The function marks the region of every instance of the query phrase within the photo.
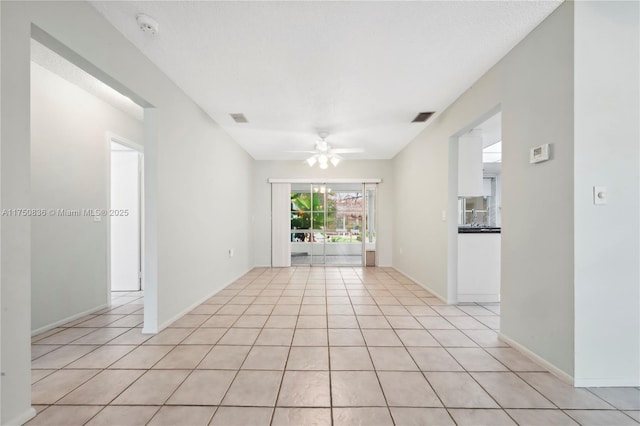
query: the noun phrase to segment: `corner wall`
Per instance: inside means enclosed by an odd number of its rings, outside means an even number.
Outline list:
[[[142,123],[32,61],[31,73],[31,207],[44,210],[108,209],[109,185],[107,171],[110,153],[105,133],[110,132],[141,144],[143,137]],[[31,310],[31,330],[43,330],[73,316],[106,306],[109,300],[107,277],[108,216],[96,224],[91,216],[69,217],[48,215],[32,218],[31,261],[31,287],[32,291]]]
[[[573,179],[573,4],[568,2],[560,6],[518,45],[432,122],[417,138],[394,159],[395,187],[395,221],[393,254],[394,266],[443,298],[449,299],[449,227],[455,227],[455,194],[449,193],[458,168],[449,156],[458,150],[450,148],[450,139],[479,121],[483,116],[501,106],[503,117],[502,224],[502,333],[569,375],[573,375]],[[554,149],[553,160],[539,165],[529,165],[528,149],[543,143],[553,143]],[[419,212],[421,227],[407,219],[407,212]],[[442,211],[446,211],[447,221],[442,220]]]
[[[394,231],[394,265],[446,299],[451,289],[446,253],[451,251],[447,230],[456,226],[436,219],[447,206],[447,189],[451,189],[457,162],[446,156],[458,152],[448,141],[496,105],[501,106],[503,122],[501,334],[512,344],[542,362],[557,375],[580,386],[638,386],[640,382],[640,122],[640,8],[637,2],[567,2],[563,4],[446,110],[394,160],[396,204],[395,217],[402,218],[402,211],[423,211],[426,227],[416,234],[406,221],[397,221]],[[544,143],[551,143],[551,160],[540,164],[528,164],[529,149]],[[597,185],[608,187],[608,205],[594,206],[593,187]],[[429,182],[429,200],[408,197],[420,191],[420,182]],[[455,204],[450,203],[448,217],[453,221]]]
[[[227,135],[171,81],[86,2],[1,2],[2,127],[1,150],[1,202],[3,208],[25,208],[31,205],[30,174],[30,40],[32,23],[128,90],[135,98],[145,100],[150,108],[145,111],[144,139],[145,159],[146,254],[151,260],[146,263],[145,290],[156,287],[156,294],[145,301],[145,321],[149,331],[154,331],[251,268],[253,264],[253,247],[250,229],[250,208],[253,197],[252,158]],[[6,374],[2,379],[2,423],[24,421],[33,413],[30,407],[30,341],[31,229],[29,220],[3,217],[1,241],[2,295],[2,371]],[[235,244],[235,257],[229,258],[227,252],[229,244]]]
[[[254,235],[255,265],[260,266],[271,266],[271,189],[268,178],[307,178],[311,179],[324,178],[336,179],[343,178],[382,178],[382,183],[378,185],[376,221],[377,241],[377,260],[379,266],[392,266],[392,261],[393,203],[393,177],[391,160],[345,160],[337,167],[330,166],[327,170],[322,170],[317,167],[310,167],[303,161],[254,161],[254,175],[255,207],[252,215]]]
[[[502,290],[501,333],[535,354],[568,376],[574,376],[573,266],[574,258],[573,233],[573,128],[573,2],[567,2],[562,5],[511,52],[503,60],[504,67],[501,91],[503,114],[502,229]],[[551,143],[551,160],[543,163],[529,164],[529,149],[545,143]]]

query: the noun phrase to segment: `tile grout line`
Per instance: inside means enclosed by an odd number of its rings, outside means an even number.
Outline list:
[[[50,404],[46,404],[47,408],[53,406],[57,406],[59,401],[60,401],[68,395],[76,390],[94,378],[101,373],[107,369],[105,368],[87,368],[78,370],[98,370],[98,372],[80,383],[72,389]],[[35,382],[32,385],[54,374],[59,371],[68,370],[64,368],[74,363],[80,359],[96,351],[100,348],[104,346],[110,341],[118,337],[117,336],[107,342],[101,345],[95,345],[96,347],[92,350],[81,356],[58,368],[53,369],[54,371],[46,376]],[[63,347],[72,346],[72,342],[81,338],[85,336],[82,336],[70,342],[61,346]],[[140,298],[127,302],[127,304],[132,303]],[[94,346],[92,345],[74,345],[77,346]],[[126,304],[118,306],[118,307],[126,305]],[[101,327],[106,329],[106,326]],[[95,316],[104,315],[102,314],[98,315]],[[72,326],[71,328],[76,326]],[[91,334],[91,332],[87,334]]]
[[[284,381],[284,379],[287,369],[287,367],[293,344],[295,338],[296,330],[294,325],[294,331],[288,348],[287,355],[283,369],[282,376],[276,393],[276,397],[274,402],[274,406],[270,418],[269,425],[272,425],[275,417],[275,413],[278,406],[278,402]],[[296,321],[296,325],[299,320],[300,314],[302,307],[302,301],[304,297],[304,293],[306,290],[308,283],[307,281],[303,290],[303,294],[298,311]],[[288,281],[290,281],[290,277]]]
[[[432,386],[426,377],[424,373],[420,368],[415,359],[406,346],[404,341],[400,337],[393,326],[389,323],[394,334],[399,341],[402,345],[402,347],[407,353],[415,365],[421,375],[425,380],[442,406],[446,408],[445,404],[443,403],[441,398]],[[387,401],[387,405],[392,419],[395,425],[395,418],[394,420],[391,410],[391,406],[390,408]],[[376,307],[382,312],[383,312],[375,298],[373,298]],[[377,376],[377,369],[374,363],[373,365]],[[380,384],[383,393],[384,395],[384,389],[381,383]],[[447,414],[453,419],[447,409]],[[388,322],[385,314],[384,316],[385,320]],[[402,306],[406,309],[406,305],[400,305]],[[413,316],[411,317],[415,320]],[[367,349],[368,351],[368,344]],[[386,394],[385,399],[386,401]],[[373,358],[372,361],[373,364]]]
[[[378,371],[374,362],[372,356],[370,352],[368,343],[367,343],[357,314],[355,311],[355,307],[353,307],[353,302],[349,293],[349,298],[351,302],[352,308],[354,310],[354,314],[359,327],[358,330],[359,330],[365,344],[365,346],[374,370],[373,370],[386,406],[388,413],[393,425],[396,424],[391,411],[387,397],[378,374]],[[374,302],[375,304],[375,301],[368,290],[366,290]],[[366,289],[366,285],[363,281],[362,283]]]
[[[334,406],[333,401],[332,377],[331,360],[331,345],[329,333],[329,308],[328,291],[327,284],[325,279],[324,291],[325,297],[325,319],[327,327],[326,329],[327,343],[327,363],[329,382],[329,401],[330,425],[333,426],[334,422],[333,407]],[[344,281],[341,277],[342,282],[344,286]]]
[[[375,368],[369,346],[364,338],[362,325],[359,318],[368,315],[360,315],[356,314],[350,290],[364,291],[373,301],[373,305],[381,312],[379,316],[389,323],[389,319],[397,315],[388,315],[380,307],[387,306],[401,306],[409,315],[403,315],[409,317],[420,324],[421,328],[415,330],[425,330],[431,336],[430,330],[419,321],[417,316],[406,308],[415,305],[407,305],[404,303],[411,303],[411,298],[415,298],[421,301],[425,306],[432,307],[427,301],[428,297],[420,297],[420,293],[416,293],[419,289],[415,291],[414,284],[402,282],[392,275],[383,270],[378,270],[381,272],[380,276],[367,277],[365,271],[354,271],[356,277],[359,282],[355,283],[356,279],[349,274],[347,278],[343,273],[346,270],[352,270],[356,268],[335,268],[340,274],[342,284],[340,284],[341,288],[346,292],[352,314],[337,313],[329,315],[329,287],[327,275],[327,269],[326,267],[322,269],[323,279],[324,301],[327,345],[326,346],[328,359],[329,387],[331,421],[333,424],[333,410],[334,406],[333,401],[331,375],[333,370],[331,368],[331,345],[329,339],[329,330],[330,332],[329,319],[330,316],[354,316],[358,327],[359,334],[362,337],[375,373],[392,421],[395,422],[388,403],[386,394],[378,376],[378,372],[391,371],[401,371],[399,370],[386,370]],[[130,370],[128,369],[110,369],[111,366],[138,348],[146,346],[172,346],[171,350],[155,361],[151,367],[143,369],[143,374],[122,390],[106,405],[101,407],[88,421],[103,412],[105,408],[112,405],[113,401],[129,389],[133,384],[137,382],[157,365],[165,359],[179,347],[188,347],[188,345],[182,343],[187,339],[197,330],[210,327],[202,327],[203,324],[216,315],[221,308],[219,308],[215,313],[207,314],[208,318],[195,327],[176,344],[161,344],[155,345],[147,343],[148,339],[139,343],[131,345],[108,345],[108,343],[133,330],[139,327],[122,327],[128,330],[108,340],[104,343],[96,344],[96,348],[77,358],[59,368],[54,368],[52,372],[33,383],[35,384],[58,371],[87,370],[98,370],[98,372],[82,383],[51,404],[45,404],[45,410],[52,406],[65,406],[57,404],[60,400],[86,383],[102,372],[109,370]],[[240,294],[249,287],[256,283],[259,288],[261,293],[269,288],[271,284],[275,284],[278,288],[280,295],[273,304],[269,314],[265,315],[267,318],[260,328],[256,337],[250,347],[235,375],[222,398],[225,397],[245,363],[250,353],[256,346],[257,339],[265,329],[265,325],[273,315],[275,308],[289,285],[294,278],[297,268],[289,272],[286,282],[280,282],[279,273],[271,272],[271,268],[266,268],[256,275],[252,275],[251,281],[244,280],[241,287],[233,287],[234,295],[230,297],[222,306],[227,306],[229,305],[240,306],[233,303],[232,299],[236,297],[245,297]],[[573,409],[562,409],[556,403],[551,400],[541,391],[536,388],[521,376],[528,371],[514,370],[505,364],[487,349],[494,346],[485,346],[477,341],[466,332],[475,329],[461,329],[449,321],[448,317],[435,310],[437,317],[442,318],[453,326],[453,329],[461,333],[475,343],[477,348],[482,349],[482,352],[506,368],[506,371],[495,371],[501,373],[511,373],[519,380],[525,383],[527,387],[550,403],[552,407],[546,408],[530,408],[530,410],[550,410],[560,412],[573,419],[569,412]],[[91,368],[67,368],[72,364],[94,352],[99,349],[108,346],[132,346],[135,348],[123,355],[106,367],[97,369]],[[301,299],[298,303],[298,309],[291,339],[282,373],[282,377],[276,393],[276,400],[271,412],[271,423],[275,418],[275,412],[278,406],[278,399],[283,386],[284,376],[288,370],[286,370],[293,345],[293,341],[297,330],[304,330],[308,328],[298,328],[298,323],[302,315],[304,306],[309,304],[304,303],[305,294],[307,290],[317,290],[319,275],[314,275],[311,267],[305,273],[306,278]],[[233,328],[240,329],[248,327],[234,327],[242,317],[253,315],[263,315],[260,313],[246,313],[253,306],[257,306],[262,304],[256,303],[256,299],[260,297],[260,292],[257,296],[253,296],[253,301],[246,303],[240,303],[240,305],[245,305],[245,309],[240,313],[233,323],[226,327],[225,331],[216,341],[207,352],[193,368],[186,368],[185,370],[192,370],[185,377],[176,387],[168,398],[161,404],[152,404],[147,406],[157,408],[149,419],[149,423],[157,416],[161,409],[188,377],[196,371],[203,361],[226,335]],[[506,410],[511,408],[502,407],[495,399],[477,380],[472,374],[477,371],[469,371],[463,364],[462,368],[464,373],[468,374],[489,397],[494,400],[499,408],[491,409],[502,411],[509,418],[515,420]],[[80,344],[73,345],[74,342],[94,333],[108,328],[109,323],[99,327],[85,335],[79,337],[66,344],[60,344],[58,348],[44,354],[33,360],[34,361],[63,347],[72,346],[78,347],[92,345],[88,344],[84,345]],[[89,321],[102,315],[110,315],[109,313],[114,310],[135,302],[140,299],[135,299],[124,304],[86,319],[86,320],[68,327],[63,327],[51,336],[69,329],[76,328],[84,328],[78,326],[84,322]],[[416,360],[409,350],[406,344],[400,337],[397,330],[414,330],[410,327],[405,328],[399,327],[394,327],[391,323],[389,328],[379,329],[382,330],[392,330],[394,336],[399,339],[401,346],[409,355],[413,363],[417,365]],[[432,336],[444,351],[458,363],[460,363],[451,351],[451,349],[465,346],[443,346],[436,338]],[[480,321],[477,317],[459,308],[458,309],[465,314],[460,316],[472,318],[485,326],[487,330],[495,333],[495,330]],[[399,304],[381,305],[386,299],[380,300],[381,297],[393,297]],[[612,406],[611,412],[622,412],[626,417],[635,420],[631,415],[621,409]],[[596,394],[591,389],[586,388],[589,393],[611,406],[611,404],[602,397]],[[461,408],[467,407],[447,407],[442,404],[446,411],[450,417],[452,417],[450,409]],[[209,421],[212,421],[219,408],[219,405],[214,408]],[[418,370],[427,382],[429,383],[424,371],[418,365]],[[123,319],[130,315],[137,315],[133,312],[139,312],[142,308],[138,309],[113,322]],[[236,282],[219,291],[232,290],[228,288],[238,283]],[[441,403],[442,401],[439,394],[432,388],[434,393]],[[260,277],[265,278],[267,274],[269,277],[269,281],[263,282]],[[179,329],[192,327],[173,327],[169,326],[168,328]],[[246,371],[265,371],[265,370],[243,369]],[[498,313],[497,315],[485,315],[488,317],[500,317]],[[46,337],[31,343],[35,345],[40,340],[46,339]],[[405,291],[410,293],[412,296],[404,295]],[[335,282],[336,278],[332,275],[331,280]],[[521,410],[526,408],[515,408],[512,410]],[[179,368],[170,368],[174,370],[184,370]],[[398,286],[398,290],[394,291],[394,286]],[[473,304],[469,306],[481,306],[483,305]],[[484,307],[488,312],[494,312]],[[511,348],[507,346],[497,348]],[[383,273],[385,278],[380,279]],[[200,306],[207,304],[204,301]],[[188,404],[179,406],[192,406]],[[335,287],[334,282],[330,286]],[[389,296],[382,292],[388,292]],[[269,300],[261,300],[266,303]],[[163,371],[160,369],[155,369],[157,371]],[[594,409],[593,411],[599,411],[598,409]],[[287,405],[282,407],[289,408]],[[219,345],[223,347],[228,345]],[[310,287],[312,282],[313,288]],[[311,323],[312,328],[307,329],[314,329]],[[407,301],[403,300],[405,297]]]

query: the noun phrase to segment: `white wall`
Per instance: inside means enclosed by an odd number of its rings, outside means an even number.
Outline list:
[[[638,163],[640,159],[640,87],[640,33],[639,26],[640,8],[638,2],[576,2],[575,6],[575,183],[575,310],[576,384],[588,386],[640,385],[640,275],[639,271],[640,169]],[[593,185],[608,186],[609,198],[607,205],[593,205]]]
[[[450,254],[455,257],[457,170],[457,147],[449,140],[494,114],[501,104],[503,117],[502,212],[502,332],[567,373],[573,374],[573,327],[572,146],[573,139],[572,96],[572,4],[566,2],[426,128],[413,142],[394,159],[396,201],[394,215],[404,219],[407,212],[420,212],[422,227],[416,227],[408,220],[395,221],[393,254],[394,266],[445,299],[456,300],[448,281],[455,276],[456,265],[448,263]],[[554,160],[537,166],[528,165],[528,149],[544,142],[554,143]],[[442,210],[447,212],[448,221],[442,221]],[[428,196],[417,197],[413,194],[423,194],[428,186]]]
[[[45,31],[86,61],[83,66],[102,72],[104,77],[119,83],[134,98],[146,103],[144,131],[146,231],[145,326],[154,331],[199,301],[226,285],[253,265],[253,248],[250,229],[250,203],[254,189],[251,157],[236,144],[175,85],[113,28],[98,12],[85,2],[1,2],[2,128],[1,149],[2,157],[2,208],[19,208],[31,205],[30,180],[29,92],[30,36],[32,23]],[[2,424],[30,415],[30,269],[30,222],[17,218],[2,218],[2,371],[6,374],[2,381]],[[235,256],[229,259],[227,249],[231,243],[235,246]]]
[[[574,367],[573,262],[574,258],[573,227],[573,2],[567,2],[560,6],[556,11],[505,57],[501,64],[502,82],[500,89],[502,108],[502,206],[501,333],[539,356],[567,375],[572,376]],[[552,143],[552,160],[543,163],[529,164],[529,149],[544,143]]]
[[[109,144],[105,133],[109,131],[131,140],[143,141],[143,124],[124,113],[37,64],[31,64],[31,207],[41,209],[108,209],[108,187]],[[31,298],[32,330],[42,330],[77,314],[105,307],[108,301],[107,286],[107,218],[96,224],[91,217],[59,217],[49,216],[31,219]]]
[[[1,383],[2,408],[0,424],[21,424],[36,412],[30,408],[30,321],[30,286],[30,221],[20,217],[3,216],[1,240],[1,292],[2,308],[0,312],[2,329],[0,336],[2,343],[1,368],[3,375]],[[2,24],[0,29],[2,33],[0,45],[2,89],[1,103],[2,125],[0,141],[1,163],[0,167],[1,183],[0,197],[3,209],[29,207],[30,163],[29,130],[29,90],[30,70],[29,27],[12,21],[6,2],[0,2]],[[11,44],[19,39],[23,40],[18,49],[10,49]]]
[[[332,179],[345,178],[382,178],[382,183],[378,185],[377,200],[377,265],[382,266],[392,266],[392,241],[393,217],[392,213],[394,200],[392,163],[388,160],[370,161],[357,161],[345,160],[337,167],[329,166],[327,170],[322,170],[317,167],[310,167],[303,161],[254,161],[254,189],[255,193],[254,208],[252,215],[254,222],[254,235],[255,265],[264,266],[271,266],[271,189],[268,178],[328,178]]]
[[[161,137],[158,152],[158,231],[159,327],[165,325],[185,313],[191,306],[227,285],[253,267],[253,250],[251,230],[251,203],[253,199],[252,158],[209,120],[200,109],[192,105],[176,105],[169,115],[160,121],[168,120],[174,125]],[[229,257],[228,252],[230,248],[234,249],[234,257]],[[166,138],[166,143],[162,145],[162,138]],[[145,146],[145,159],[148,152]]]
[[[394,158],[394,217],[399,218],[394,224],[393,266],[426,287],[443,299],[449,300],[456,295],[449,295],[448,275],[449,227],[457,238],[457,163],[457,144],[451,146],[456,150],[450,155],[450,138],[471,128],[474,121],[481,122],[480,116],[485,113],[487,119],[500,101],[499,93],[500,75],[498,69],[491,70],[445,112],[441,114],[410,144]],[[416,222],[404,219],[410,211],[421,226],[415,226]],[[442,217],[443,211],[447,218],[443,221]]]
[[[451,186],[455,187],[457,147],[449,141],[497,107],[502,109],[503,162],[502,167],[502,302],[501,331],[504,337],[543,362],[557,374],[580,385],[636,385],[640,383],[639,194],[639,167],[638,2],[566,2],[479,80],[394,159],[396,198],[395,218],[405,211],[423,211],[427,227],[417,234],[407,221],[397,221],[394,230],[394,265],[443,297],[451,300],[452,263],[447,263],[447,255],[453,251],[450,238],[454,224],[440,221],[442,210],[449,208],[449,218],[454,219]],[[551,161],[533,165],[528,163],[529,149],[543,143],[552,143]],[[610,197],[608,206],[593,206],[592,185],[608,185]],[[407,196],[420,190],[420,182],[431,182],[431,195],[427,200]]]

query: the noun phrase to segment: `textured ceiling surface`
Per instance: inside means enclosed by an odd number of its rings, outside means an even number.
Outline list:
[[[144,112],[142,108],[131,100],[96,78],[57,54],[35,40],[31,40],[31,60],[42,67],[56,74],[86,91],[137,120],[142,122]]]
[[[306,155],[286,152],[312,149],[320,131],[330,133],[326,141],[338,148],[364,148],[364,154],[346,154],[346,158],[391,159],[430,123],[410,123],[419,111],[442,111],[552,12],[562,1],[549,1],[336,2],[322,1],[313,2],[121,1],[91,1],[95,8],[164,72],[256,159],[303,159]],[[159,33],[154,37],[139,31],[135,18],[138,13],[145,13],[159,22]],[[244,113],[250,123],[238,125],[230,118],[230,113]]]

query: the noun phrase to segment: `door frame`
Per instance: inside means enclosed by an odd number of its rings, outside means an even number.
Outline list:
[[[448,244],[447,263],[447,287],[446,302],[449,304],[458,304],[458,206],[458,175],[459,141],[460,137],[490,118],[503,110],[502,105],[498,104],[492,108],[479,115],[473,120],[453,134],[449,137],[448,150],[448,193],[447,210],[443,212],[443,217],[448,216],[447,225]]]
[[[144,146],[138,143],[119,136],[111,132],[107,132],[105,136],[106,143],[105,148],[107,152],[106,170],[107,194],[106,206],[111,209],[111,144],[114,143],[127,147],[138,152],[139,164],[138,171],[139,201],[139,244],[140,248],[139,259],[140,270],[139,285],[139,291],[144,289],[145,263],[145,243],[144,232],[145,228],[144,193]],[[111,307],[111,221],[109,216],[106,216],[107,250],[106,249],[107,263],[107,285],[106,289],[107,305]]]

